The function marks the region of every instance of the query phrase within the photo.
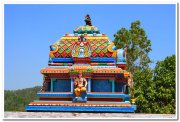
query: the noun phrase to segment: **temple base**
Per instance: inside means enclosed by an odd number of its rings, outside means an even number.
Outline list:
[[[134,113],[135,111],[134,107],[101,107],[85,106],[26,106],[26,111],[35,111],[48,112],[46,111],[55,112],[109,112],[120,113],[118,112],[123,113]]]
[[[74,112],[125,112],[130,113],[135,112],[136,108],[136,105],[132,105],[128,102],[96,102],[78,103],[63,101],[65,102],[55,101],[39,101],[35,102],[32,102],[27,106],[25,108],[26,111],[43,111],[41,112],[49,111],[54,112]]]

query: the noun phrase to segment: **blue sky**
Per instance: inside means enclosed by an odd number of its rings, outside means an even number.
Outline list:
[[[132,4],[127,5],[123,4],[91,5],[64,5],[60,4],[52,5],[54,4],[48,5],[33,5],[29,4],[15,5],[7,5],[6,3],[4,14],[4,30],[5,34],[4,47],[5,52],[4,59],[4,71],[5,69],[4,75],[5,89],[8,90],[20,89],[39,85],[42,85],[42,75],[40,74],[40,70],[48,65],[48,61],[49,47],[52,43],[59,39],[66,33],[72,33],[74,28],[83,25],[85,25],[84,21],[84,17],[86,14],[90,14],[92,22],[92,24],[98,27],[102,33],[104,33],[112,40],[114,39],[113,35],[122,27],[129,29],[132,21],[141,20],[141,25],[145,30],[152,44],[152,50],[150,54],[150,58],[155,61],[162,60],[167,56],[170,56],[175,53],[176,40],[175,29],[176,25],[175,20],[176,20],[175,15],[176,6],[172,4],[151,4],[153,5],[148,4],[144,5]],[[150,66],[155,67],[155,63]]]

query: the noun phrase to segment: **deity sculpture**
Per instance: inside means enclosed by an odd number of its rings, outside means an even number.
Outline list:
[[[91,19],[88,13],[85,17],[86,26],[87,25],[92,26]]]
[[[72,53],[72,57],[84,58],[85,57],[90,57],[91,53],[90,43],[86,41],[86,37],[85,39],[84,35],[82,35],[78,38],[78,42],[75,42],[73,48]]]
[[[74,83],[74,84],[76,87],[74,90],[76,97],[80,97],[82,92],[86,92],[87,80],[86,79],[82,77],[82,72],[79,72],[78,77],[79,78],[75,78]]]

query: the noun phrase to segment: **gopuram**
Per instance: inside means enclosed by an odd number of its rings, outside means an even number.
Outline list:
[[[73,30],[73,34],[66,33],[62,38],[53,43],[50,47],[48,66],[40,71],[43,76],[43,83],[41,91],[38,92],[37,95],[39,99],[29,103],[25,108],[26,111],[53,111],[82,112],[135,112],[136,106],[134,102],[132,102],[131,92],[131,88],[133,83],[132,77],[130,73],[126,71],[126,48],[117,49],[113,42],[103,33],[100,33],[100,31],[97,27],[92,25],[92,22],[89,15],[86,15],[85,20],[86,25],[77,27]]]

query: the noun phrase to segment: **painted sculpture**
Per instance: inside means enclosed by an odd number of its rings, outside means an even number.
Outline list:
[[[77,58],[86,57],[90,57],[91,55],[91,51],[89,42],[86,42],[84,37],[82,34],[78,40],[78,42],[75,42],[73,48],[72,53],[72,57],[79,57]]]
[[[88,13],[85,17],[86,26],[87,25],[92,26],[91,21],[91,19]]]
[[[87,91],[86,93],[87,80],[83,77],[82,76],[82,72],[79,72],[78,76],[76,79],[75,77],[74,84],[76,86],[74,90],[75,95],[75,99],[74,97],[73,102],[87,102]]]
[[[36,94],[40,98],[29,103],[25,108],[26,111],[57,111],[96,112],[135,112],[136,106],[131,94],[131,88],[133,85],[132,74],[126,71],[126,46],[121,49],[117,49],[113,42],[103,33],[100,33],[100,31],[97,27],[92,25],[91,20],[89,14],[85,18],[86,25],[77,27],[73,30],[73,34],[66,33],[61,39],[53,43],[50,47],[48,67],[44,68],[40,71],[43,76],[43,83],[41,91]]]

